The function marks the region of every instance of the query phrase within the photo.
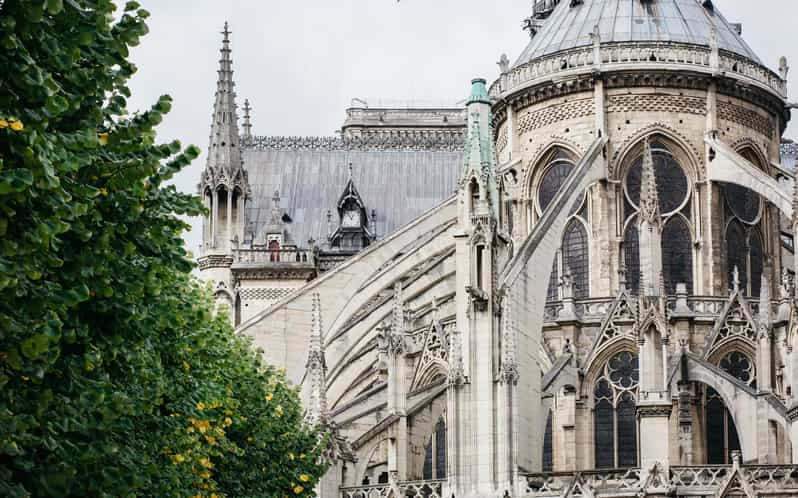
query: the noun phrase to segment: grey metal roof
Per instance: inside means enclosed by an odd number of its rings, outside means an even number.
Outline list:
[[[712,27],[717,29],[718,48],[739,54],[760,63],[759,59],[734,28],[721,14],[716,6],[712,9],[704,8],[700,0],[650,0],[646,2],[639,0],[584,0],[581,4],[571,7],[571,1],[561,1],[518,59],[516,65],[564,50],[586,46],[592,43],[590,36],[595,25],[599,26],[601,43],[642,41],[676,42],[708,46]]]
[[[380,239],[446,199],[454,192],[458,172],[463,160],[463,152],[459,150],[398,150],[283,147],[279,148],[242,148],[244,166],[248,172],[252,195],[248,209],[248,238],[253,229],[256,236],[269,221],[272,195],[276,189],[280,193],[282,210],[293,220],[286,224],[286,237],[297,245],[306,248],[308,239],[324,242],[328,233],[327,211],[332,210],[334,227],[338,226],[336,203],[349,179],[349,162],[353,167],[352,177],[369,213],[374,209],[377,216],[377,232]]]

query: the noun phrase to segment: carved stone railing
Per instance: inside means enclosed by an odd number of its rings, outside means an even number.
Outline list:
[[[581,483],[588,486],[595,491],[624,491],[633,490],[640,487],[640,469],[632,468],[628,469],[618,469],[592,470],[576,472],[560,472],[541,474],[525,474],[527,485],[526,490],[529,494],[544,496],[561,495],[575,479],[579,479]]]
[[[425,480],[423,481],[410,481],[398,483],[395,488],[390,484],[382,484],[345,487],[340,488],[342,498],[387,498],[389,495],[398,498],[443,498],[443,486],[446,480]]]
[[[713,496],[729,482],[733,475],[738,474],[741,484],[763,494],[798,495],[798,465],[711,465],[671,466],[668,486],[676,496]],[[576,482],[589,489],[596,495],[613,496],[641,490],[646,484],[641,477],[640,469],[613,469],[524,475],[527,483],[526,491],[528,495],[542,497],[561,496]]]
[[[294,151],[315,150],[327,151],[334,150],[428,150],[462,152],[465,141],[465,126],[461,128],[446,130],[380,130],[367,133],[360,136],[309,137],[297,136],[261,136],[241,137],[241,145],[242,149]]]
[[[670,483],[678,489],[709,490],[717,489],[727,481],[732,470],[732,466],[728,465],[698,465],[696,466],[672,466],[670,469]]]
[[[267,249],[233,249],[234,263],[249,264],[261,264],[265,265],[274,264],[301,264],[314,265],[313,253],[311,250],[301,249]]]
[[[786,98],[786,82],[777,74],[753,61],[727,51],[719,50],[717,70],[711,67],[711,50],[705,46],[663,42],[625,42],[602,44],[600,48],[601,70],[607,72],[628,69],[633,69],[637,66],[647,68],[655,65],[659,68],[682,70],[686,69],[711,74],[718,70],[751,84],[772,92],[782,98]],[[500,77],[491,87],[489,93],[491,97],[498,98],[503,94],[549,81],[554,77],[565,77],[571,74],[579,74],[595,68],[593,46],[585,46],[535,59],[515,67]]]

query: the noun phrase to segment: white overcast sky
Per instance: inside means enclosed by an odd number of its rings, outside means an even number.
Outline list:
[[[496,62],[503,52],[514,61],[529,40],[520,21],[530,13],[532,0],[139,0],[152,15],[148,22],[150,31],[131,55],[139,70],[132,82],[131,110],[148,108],[164,92],[174,98],[173,108],[158,130],[161,141],[176,139],[207,148],[223,22],[230,22],[234,74],[239,108],[247,97],[252,105],[253,134],[262,135],[332,135],[342,124],[345,109],[353,97],[407,100],[456,100],[466,96],[473,76],[494,80],[498,73]],[[743,22],[743,37],[769,67],[777,69],[779,56],[785,55],[794,69],[790,75],[790,101],[798,101],[798,0],[714,0],[716,6],[730,22]],[[175,179],[180,189],[193,192],[206,159],[204,154]],[[200,236],[195,229],[187,238],[188,248],[196,252]],[[798,124],[789,128],[786,137],[798,138]]]

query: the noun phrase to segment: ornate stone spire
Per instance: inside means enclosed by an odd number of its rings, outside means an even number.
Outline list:
[[[759,316],[760,328],[765,328],[769,329],[772,319],[771,306],[770,285],[766,270],[762,272],[761,279],[759,309]]]
[[[326,391],[326,363],[322,333],[320,297],[318,293],[313,293],[312,300],[312,327],[309,341],[308,358],[306,366],[309,385],[309,394],[306,420],[312,424],[327,424],[328,418]]]
[[[516,384],[519,376],[516,353],[515,329],[512,316],[512,308],[511,304],[513,300],[507,295],[503,301],[502,322],[502,350],[500,372],[500,379],[507,384]]]
[[[472,84],[472,90],[467,105],[468,130],[465,147],[465,157],[463,169],[461,176],[461,187],[475,177],[479,180],[480,200],[480,205],[475,207],[474,214],[492,214],[495,218],[498,207],[498,189],[495,171],[495,158],[492,128],[490,123],[491,117],[491,103],[484,79],[473,79]]]
[[[248,99],[245,99],[244,106],[244,120],[242,128],[243,128],[243,138],[251,138],[252,134],[251,133],[252,124],[251,126],[251,117],[250,115],[251,107]]]
[[[652,152],[649,140],[646,138],[644,144],[644,149],[641,174],[640,201],[640,219],[647,221],[652,225],[658,225],[660,221],[660,215],[657,186]]]
[[[234,170],[241,169],[241,159],[238,140],[239,138],[236,109],[232,64],[228,24],[225,21],[222,43],[214,105],[207,160],[207,168]]]

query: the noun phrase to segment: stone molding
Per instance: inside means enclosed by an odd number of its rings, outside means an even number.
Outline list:
[[[197,261],[199,270],[205,270],[213,268],[228,268],[232,266],[233,262],[233,257],[230,255],[208,255],[200,257]]]
[[[263,136],[241,137],[241,148],[255,150],[270,150],[293,151],[316,150],[426,150],[459,152],[463,150],[465,139],[465,127],[444,131],[434,130],[407,130],[367,132],[359,136],[349,137],[334,136],[318,137],[282,136]]]

